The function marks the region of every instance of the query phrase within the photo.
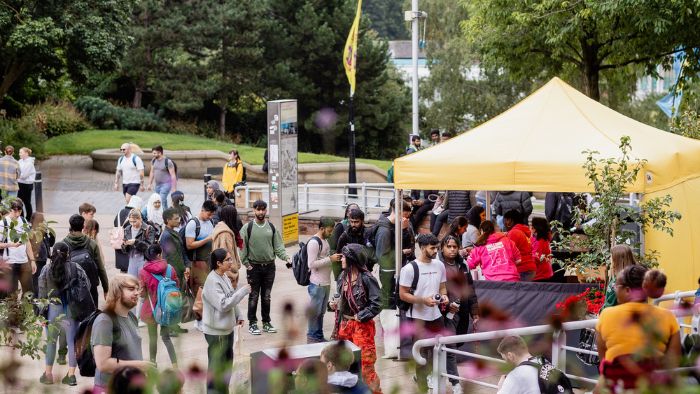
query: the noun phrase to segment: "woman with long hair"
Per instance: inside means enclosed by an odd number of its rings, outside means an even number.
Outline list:
[[[216,225],[212,234],[212,249],[217,249],[222,248],[229,252],[233,258],[233,270],[238,271],[241,267],[241,262],[239,254],[239,249],[243,247],[243,241],[240,232],[240,220],[235,206],[228,205],[221,208],[220,215],[220,220]]]
[[[250,293],[251,288],[249,284],[236,288],[226,273],[232,271],[233,259],[230,253],[224,249],[220,248],[212,251],[209,258],[209,264],[210,272],[207,277],[202,292],[203,307],[202,320],[202,330],[208,345],[208,380],[207,389],[208,393],[229,393],[228,389],[233,361],[234,330],[235,326],[243,324],[243,315],[238,308],[238,304],[244,297]]]
[[[551,261],[551,249],[550,244],[552,237],[552,235],[549,223],[546,218],[540,217],[533,217],[531,224],[533,232],[530,241],[532,248],[532,255],[536,265],[536,271],[533,281],[548,281],[553,275],[553,271]]]
[[[461,239],[463,234],[465,233],[468,225],[468,221],[466,217],[462,216],[456,216],[450,224],[450,227],[448,235],[450,235],[457,238],[457,239]]]
[[[53,368],[56,352],[56,342],[60,331],[65,332],[68,348],[68,373],[60,382],[70,386],[78,385],[75,375],[77,364],[74,343],[78,323],[72,313],[73,308],[69,308],[69,302],[64,293],[65,289],[69,286],[73,275],[77,275],[82,283],[89,283],[88,277],[79,265],[70,261],[70,248],[65,242],[59,242],[54,245],[50,263],[44,267],[39,279],[39,298],[51,298],[58,299],[59,303],[52,303],[48,305],[48,312],[47,339],[45,351],[46,357],[45,371],[40,378],[40,382],[44,384],[53,384]],[[95,308],[90,299],[91,305],[85,305],[85,308]]]
[[[336,311],[336,323],[338,339],[350,341],[362,349],[361,367],[363,380],[369,386],[373,393],[381,393],[380,381],[374,366],[376,360],[375,329],[374,317],[381,311],[380,290],[378,282],[367,269],[367,258],[362,245],[356,244],[350,244],[343,247],[341,262],[342,271],[337,280],[338,293],[329,303],[330,307]]]
[[[224,165],[222,177],[222,182],[223,190],[229,197],[233,197],[235,188],[238,184],[243,184],[244,166],[238,151],[236,149],[232,149],[229,153],[229,161]]]
[[[481,266],[482,272],[486,280],[501,281],[520,281],[520,277],[517,269],[517,264],[520,260],[520,254],[514,243],[509,239],[505,233],[495,232],[495,227],[492,221],[486,220],[481,223],[480,228],[481,233],[476,243],[476,247],[470,252],[467,262],[468,267],[473,271],[477,266]]]
[[[486,218],[485,212],[484,208],[480,205],[476,205],[470,209],[467,213],[467,217],[468,225],[466,230],[461,239],[461,244],[462,248],[473,248],[475,245],[479,235],[479,227]]]
[[[51,253],[51,249],[55,242],[55,235],[48,230],[48,226],[45,220],[43,213],[39,212],[34,212],[31,217],[30,221],[32,234],[30,237],[30,241],[34,255],[34,259],[36,264],[36,271],[33,275],[33,288],[38,292],[39,277],[43,270]]]
[[[626,268],[637,264],[631,247],[625,244],[621,244],[611,247],[611,260],[610,277],[606,289],[605,298],[605,302],[601,310],[618,304],[615,288],[616,280],[617,276]]]
[[[181,227],[185,226],[188,221],[193,217],[190,208],[186,205],[184,203],[185,196],[184,193],[178,190],[171,194],[172,207],[177,211],[180,218],[180,226],[176,227],[175,230],[179,231]]]

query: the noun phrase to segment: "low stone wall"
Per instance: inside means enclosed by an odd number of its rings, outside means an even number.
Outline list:
[[[228,155],[219,151],[210,150],[170,151],[165,150],[166,155],[177,163],[179,177],[184,178],[201,179],[209,167],[222,167],[228,159]],[[336,163],[315,163],[299,165],[298,183],[348,183],[348,162],[338,162]],[[117,161],[121,154],[118,149],[103,149],[93,151],[90,156],[95,170],[112,173],[115,171]],[[363,163],[356,163],[357,182],[378,183],[386,183],[386,172],[375,166]],[[248,181],[255,182],[267,182],[267,174],[263,172],[261,165],[244,164]],[[147,175],[150,171],[152,155],[150,150],[144,150],[143,153],[135,153],[143,160]]]

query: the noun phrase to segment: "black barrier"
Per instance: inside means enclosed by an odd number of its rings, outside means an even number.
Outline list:
[[[35,212],[44,212],[43,205],[43,201],[42,178],[42,173],[39,171],[37,171],[35,176],[34,189],[34,196],[35,200],[34,209]]]
[[[207,188],[207,184],[212,178],[211,174],[207,173],[203,175],[204,185],[204,199],[205,201],[208,199]]]

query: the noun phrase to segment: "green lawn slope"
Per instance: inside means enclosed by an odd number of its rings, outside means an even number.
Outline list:
[[[245,162],[252,164],[263,164],[264,148],[253,147],[246,145],[239,145],[198,136],[144,131],[116,130],[88,130],[81,132],[63,135],[49,139],[45,144],[45,154],[50,155],[59,155],[76,154],[87,155],[96,149],[118,148],[123,142],[130,141],[146,149],[156,145],[163,145],[166,150],[217,150],[226,152],[235,147]],[[347,158],[330,155],[299,152],[299,163],[347,162]],[[392,163],[388,161],[365,159],[357,159],[360,162],[374,165],[386,171]]]

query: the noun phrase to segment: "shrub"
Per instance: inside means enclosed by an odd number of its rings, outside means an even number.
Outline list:
[[[21,147],[29,147],[37,158],[43,158],[44,144],[46,137],[44,134],[33,128],[28,128],[22,125],[24,123],[19,121],[5,120],[0,119],[0,145],[3,147],[7,145],[11,145],[14,146],[17,152]]]
[[[81,113],[76,110],[74,106],[66,102],[59,102],[57,103],[48,102],[31,107],[19,121],[23,129],[32,129],[44,134],[48,137],[52,137],[65,134],[82,131],[86,129],[90,126]]]
[[[118,107],[105,100],[99,98],[87,96],[83,96],[76,100],[75,105],[95,126],[101,129],[117,129],[138,130],[165,131],[167,128],[166,122],[157,114],[142,108],[138,109]]]

